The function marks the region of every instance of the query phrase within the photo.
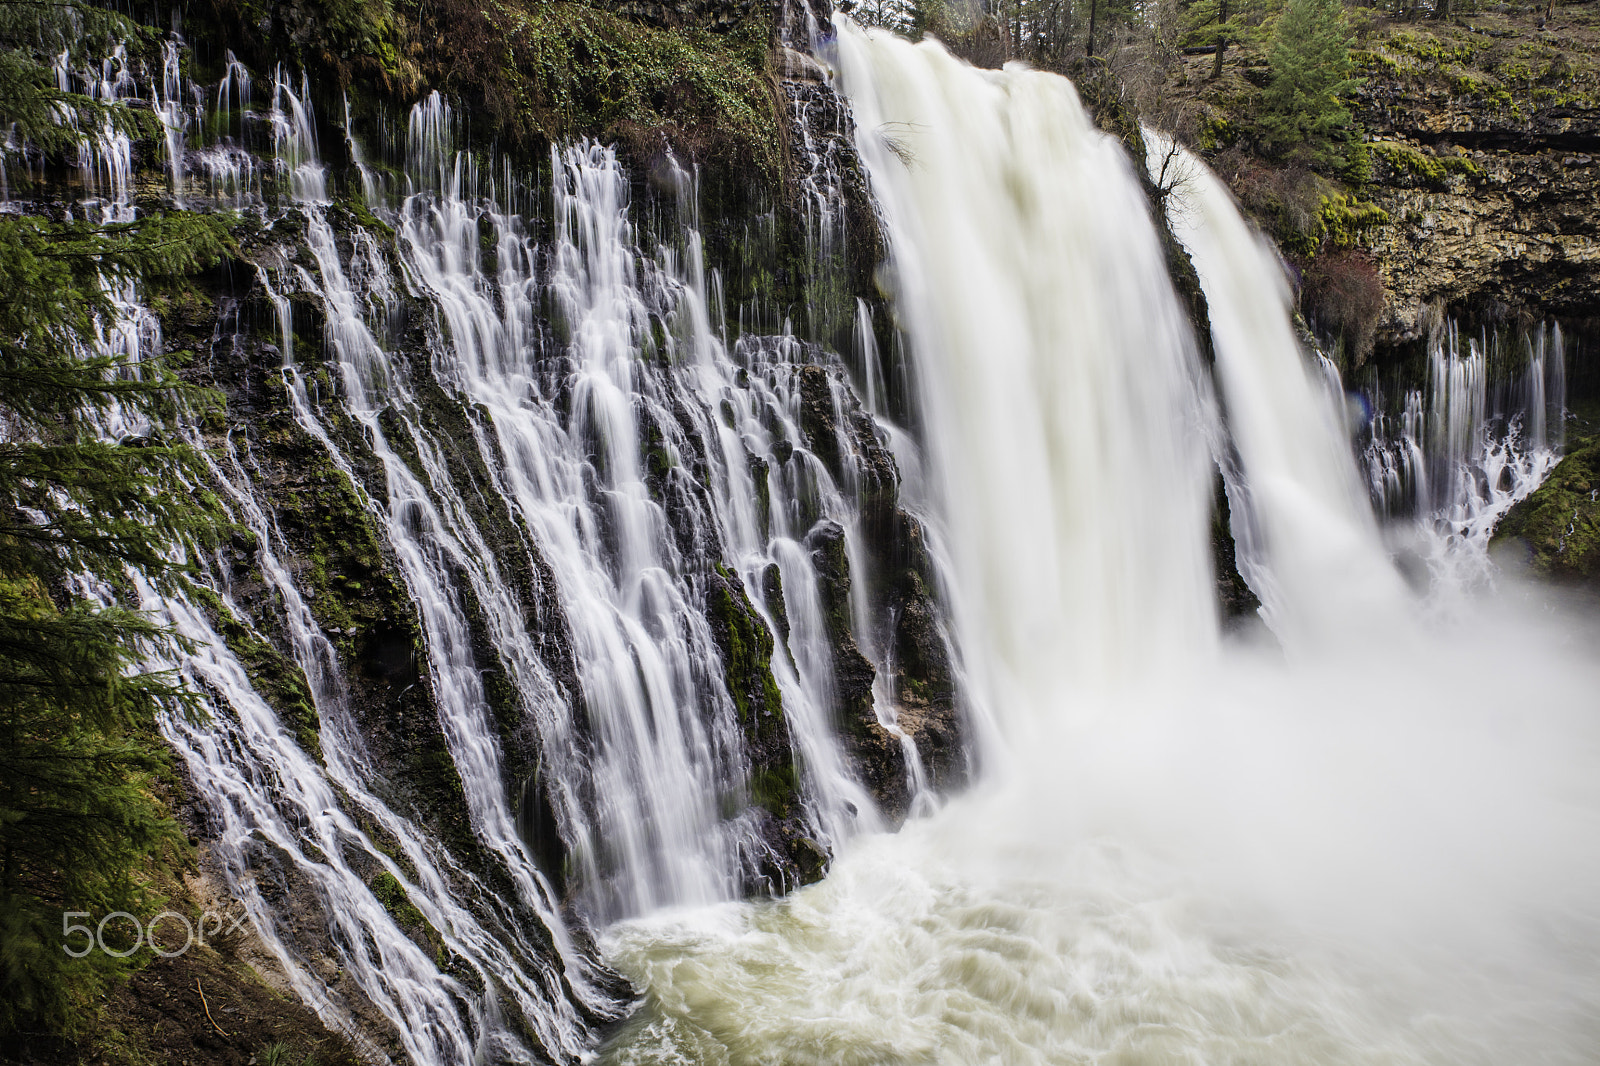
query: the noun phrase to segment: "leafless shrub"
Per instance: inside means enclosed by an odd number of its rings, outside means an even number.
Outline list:
[[[1360,367],[1372,350],[1375,333],[1385,302],[1385,289],[1375,259],[1363,250],[1319,254],[1303,264],[1302,308],[1320,329],[1338,333],[1343,338],[1352,367]]]

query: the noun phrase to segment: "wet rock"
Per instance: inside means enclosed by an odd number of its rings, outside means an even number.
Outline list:
[[[1490,550],[1503,568],[1516,572],[1525,572],[1600,597],[1600,434],[1578,440],[1539,488],[1508,511],[1497,528]]]

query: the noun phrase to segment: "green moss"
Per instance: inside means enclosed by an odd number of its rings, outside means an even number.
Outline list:
[[[775,179],[780,170],[779,123],[770,69],[771,16],[749,17],[722,34],[700,27],[666,29],[640,24],[608,10],[563,0],[526,4],[491,0],[482,11],[503,41],[503,90],[514,99],[504,102],[511,117],[547,140],[558,141],[581,135],[597,135],[631,144],[647,156],[660,150],[663,140],[703,161],[752,165]],[[462,79],[477,77],[477,72],[462,71]]]
[[[725,680],[741,722],[750,723],[757,714],[782,716],[781,694],[771,671],[771,658],[774,646],[772,636],[741,594],[736,600],[735,590],[743,591],[735,575],[719,563],[716,572],[722,580],[713,584],[708,593],[707,606],[723,655]]]
[[[426,923],[426,919],[420,910],[412,904],[402,884],[390,872],[384,871],[376,875],[369,883],[369,887],[375,896],[400,926],[407,928]]]
[[[1532,573],[1560,581],[1586,583],[1600,589],[1600,435],[1584,439],[1565,456],[1542,485],[1508,512],[1495,532],[1494,547],[1497,556],[1503,560],[1515,559],[1519,551]]]
[[[1319,218],[1324,243],[1339,251],[1354,248],[1366,231],[1374,227],[1387,224],[1390,220],[1388,213],[1374,204],[1341,193],[1323,197]]]
[[[754,803],[771,811],[780,818],[788,817],[799,795],[800,787],[797,770],[791,762],[773,769],[757,767],[752,770],[750,780],[751,799]]]
[[[161,319],[164,333],[170,337],[184,329],[211,328],[216,316],[216,303],[211,294],[203,290],[192,276],[172,276],[152,279],[145,282],[145,302]]]
[[[724,679],[746,741],[751,767],[750,800],[782,819],[790,816],[799,794],[799,777],[784,717],[780,693],[771,669],[775,641],[749,600],[737,576],[719,563],[708,581],[706,600],[707,619],[722,659]]]
[[[1453,91],[1461,95],[1474,98],[1492,106],[1510,109],[1514,115],[1518,112],[1513,99],[1507,90],[1491,84],[1475,74],[1459,71],[1452,71],[1447,73],[1447,79]]]
[[[237,618],[214,591],[196,583],[189,588],[190,597],[206,610],[218,632],[245,669],[256,692],[264,698],[294,735],[298,744],[320,762],[323,757],[320,745],[320,721],[308,683],[301,668]]]
[[[420,83],[421,71],[414,57],[421,51],[414,38],[415,15],[397,12],[391,0],[297,0],[293,3],[278,3],[271,0],[204,0],[185,11],[186,34],[195,40],[226,40],[250,66],[268,70],[273,62],[287,60],[311,72],[313,80],[345,87],[357,84],[403,95],[413,94]]]
[[[1399,62],[1381,51],[1367,50],[1354,50],[1351,54],[1352,59],[1358,70],[1368,74],[1380,74],[1398,78],[1402,70]]]
[[[1357,187],[1363,186],[1370,182],[1372,175],[1371,153],[1367,144],[1358,141],[1350,144],[1347,149],[1345,162],[1340,174],[1346,182]]]
[[[393,239],[394,231],[389,225],[371,213],[365,202],[357,196],[339,202],[337,207],[347,214],[352,221],[368,231],[385,239]]]
[[[1443,188],[1451,175],[1482,177],[1483,170],[1464,155],[1437,156],[1398,142],[1372,142],[1367,146],[1371,153],[1381,159],[1398,175],[1418,179],[1436,188]]]
[[[1212,153],[1237,141],[1239,137],[1239,131],[1233,121],[1222,115],[1209,115],[1201,123],[1199,134],[1199,149],[1205,153]]]
[[[1485,43],[1469,40],[1448,42],[1433,36],[1403,32],[1394,35],[1384,42],[1384,48],[1411,58],[1426,66],[1441,67],[1448,64],[1463,64],[1472,62],[1473,58],[1489,46]]]
[[[320,626],[338,643],[348,645],[348,638],[383,613],[383,601],[396,599],[398,591],[384,574],[377,533],[359,495],[347,476],[324,455],[315,457],[298,492],[280,502],[279,521],[303,544],[307,566],[299,576],[312,593],[309,605]]]
[[[1548,64],[1536,64],[1523,59],[1513,59],[1500,64],[1494,72],[1504,82],[1508,83],[1530,85],[1541,80],[1548,68]]]

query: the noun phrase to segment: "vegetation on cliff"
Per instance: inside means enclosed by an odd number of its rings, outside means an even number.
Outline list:
[[[671,150],[680,159],[776,176],[782,159],[770,51],[772,15],[766,7],[752,8],[731,19],[711,10],[560,0],[443,0],[323,0],[291,5],[252,0],[212,0],[195,16],[216,27],[214,34],[260,69],[289,57],[314,74],[324,90],[346,90],[358,116],[385,105],[405,107],[435,89],[463,103],[473,118],[473,137],[537,160],[548,144],[588,136],[621,143],[642,163]]]
[[[471,67],[457,67],[440,79],[445,90],[482,91],[493,115],[521,135],[553,140],[587,134],[624,142],[635,158],[646,161],[670,149],[687,160],[712,161],[776,176],[779,159],[778,126],[770,77],[770,18],[749,18],[719,32],[695,25],[673,28],[645,24],[593,5],[558,1],[532,4],[492,2],[481,10],[501,46],[500,69],[482,81]]]
[[[1340,0],[1290,0],[1274,30],[1269,56],[1270,80],[1262,96],[1261,125],[1273,147],[1288,158],[1304,157],[1319,165],[1337,165],[1344,162],[1343,145],[1350,139],[1347,99],[1357,82],[1351,75],[1350,38]]]
[[[0,447],[0,1036],[35,1027],[70,1032],[84,1027],[111,985],[143,960],[129,921],[106,925],[101,940],[120,955],[64,942],[64,917],[72,911],[98,918],[119,911],[147,919],[159,900],[152,883],[164,861],[183,853],[185,840],[155,792],[169,757],[153,726],[162,709],[199,714],[200,702],[171,675],[142,668],[149,647],[174,638],[134,610],[101,605],[126,593],[130,570],[158,582],[179,579],[186,547],[205,543],[218,523],[207,493],[195,490],[199,459],[167,431],[178,407],[203,408],[212,398],[178,377],[178,359],[114,344],[126,288],[139,280],[189,273],[213,261],[231,246],[224,221],[211,217],[154,213],[130,222],[96,223],[64,213],[62,217],[0,216],[0,416],[6,428]],[[117,14],[65,4],[0,6],[0,113],[14,121],[12,152],[31,164],[11,171],[12,184],[76,151],[82,128],[148,135],[153,115],[63,89],[50,65],[59,56],[84,64],[115,41],[146,42],[149,32]],[[84,575],[104,581],[106,592],[90,592]]]
[[[1284,248],[1302,275],[1301,307],[1324,334],[1344,338],[1341,355],[1347,367],[1359,366],[1378,345],[1380,359],[1402,358],[1426,330],[1430,303],[1492,325],[1510,315],[1593,316],[1593,215],[1576,207],[1595,180],[1582,144],[1593,142],[1597,127],[1594,93],[1600,87],[1599,36],[1593,5],[1457,5],[1431,10],[1348,7],[1356,85],[1344,99],[1351,116],[1343,163],[1276,153],[1263,123],[1273,78],[1271,56],[1260,35],[1242,41],[1219,74],[1209,55],[1180,58],[1154,111],[1205,151],[1245,205]]]

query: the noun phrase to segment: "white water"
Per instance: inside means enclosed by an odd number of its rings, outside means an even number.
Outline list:
[[[212,701],[213,715],[201,723],[173,716],[161,724],[207,806],[209,855],[290,986],[330,1027],[346,1033],[369,1061],[387,1061],[387,1050],[364,1034],[375,1031],[413,1062],[535,1061],[530,1035],[546,1053],[572,1060],[583,1053],[588,1037],[575,1002],[609,1007],[583,979],[587,962],[562,938],[559,920],[547,915],[555,945],[520,924],[524,919],[414,825],[391,810],[369,790],[381,777],[349,712],[342,668],[332,644],[318,626],[282,557],[284,540],[258,497],[245,459],[231,437],[208,456],[211,485],[221,490],[227,513],[257,539],[255,562],[280,604],[291,656],[308,681],[321,725],[322,762],[304,750],[255,688],[249,670],[229,647],[211,618],[183,588],[128,574],[138,605],[189,645],[181,654],[173,646],[151,648],[151,668],[173,670]],[[133,221],[130,142],[110,124],[83,137],[79,154],[87,214],[108,222]],[[113,314],[84,343],[136,374],[139,362],[162,349],[159,320],[139,302],[137,286],[129,281],[111,291]],[[269,122],[294,194],[313,204],[324,188],[304,104],[279,77]],[[396,879],[443,945],[436,955],[402,931],[368,885],[372,867]],[[176,45],[165,49],[164,81],[150,90],[165,123],[174,194],[184,188]],[[89,94],[109,102],[135,98],[137,88],[120,46],[111,59],[79,76]],[[249,618],[234,601],[224,558],[198,561],[223,610],[239,621]],[[149,422],[114,408],[94,421],[99,434],[110,439],[145,436]],[[239,345],[226,312],[219,321],[214,346]],[[304,939],[305,904],[312,903],[325,926]],[[204,456],[208,445],[187,420],[176,429]],[[248,100],[248,76],[231,63],[229,78]],[[86,577],[85,593],[109,600],[110,587]],[[387,1031],[355,1016],[364,1008],[390,1023]],[[301,413],[310,417],[303,390],[290,389]],[[364,826],[376,826],[387,843],[375,841]]]
[[[321,766],[311,758],[278,721],[210,621],[188,601],[145,590],[146,607],[203,650],[176,665],[219,699],[218,717],[200,727],[174,719],[167,728],[220,827],[212,844],[234,891],[298,992],[332,1027],[359,1033],[342,996],[336,997],[289,932],[293,916],[263,898],[256,884],[263,842],[278,850],[310,884],[331,925],[329,931],[343,972],[391,1023],[407,1056],[417,1062],[462,1061],[484,1052],[507,1061],[531,1061],[519,1035],[503,1026],[497,999],[502,998],[548,1047],[576,1055],[584,1036],[558,976],[550,971],[544,946],[498,915],[501,904],[434,841],[371,792],[382,777],[349,710],[342,666],[280,556],[283,536],[258,502],[245,460],[229,440],[224,464],[212,464],[212,481],[224,490],[236,520],[255,535],[262,574],[281,600],[294,660],[308,680],[320,723]],[[345,858],[351,849],[395,878],[440,937],[449,958],[457,959],[494,994],[485,999],[439,971],[437,962],[405,935]],[[356,811],[397,845],[409,868],[403,868],[357,824]],[[211,580],[236,618],[247,617],[229,597],[224,566],[216,566]]]
[[[858,142],[890,226],[897,306],[914,345],[935,490],[958,564],[957,617],[982,702],[1018,720],[1017,707],[1051,699],[1065,676],[1087,687],[1209,648],[1216,635],[1202,541],[1209,492],[1207,451],[1194,448],[1210,416],[1205,391],[1195,386],[1194,354],[1127,161],[1114,144],[1095,135],[1064,80],[1040,74],[975,74],[942,52],[842,34],[839,59],[859,130]]]
[[[1399,414],[1383,411],[1384,397],[1375,383],[1363,400],[1374,409],[1362,458],[1375,508],[1395,522],[1394,538],[1425,561],[1437,584],[1474,587],[1495,578],[1486,551],[1500,517],[1540,485],[1559,460],[1564,437],[1566,345],[1559,324],[1504,336],[1463,337],[1455,322],[1449,322],[1430,340],[1425,388],[1407,390]]]
[[[607,1052],[614,1063],[1563,1063],[1590,1063],[1600,1056],[1600,792],[1594,621],[1527,611],[1511,600],[1464,604],[1455,622],[1427,628],[1384,550],[1331,397],[1293,339],[1279,267],[1209,173],[1192,172],[1176,226],[1199,271],[1212,312],[1220,418],[1188,342],[1128,160],[1089,124],[1068,84],[1042,73],[972,71],[938,49],[868,35],[838,21],[836,72],[855,109],[860,147],[890,227],[897,311],[910,332],[930,442],[929,464],[957,578],[959,639],[999,724],[1000,772],[932,818],[852,843],[825,881],[779,904],[728,905],[615,926],[607,941],[612,958],[650,994],[647,1008]],[[1249,563],[1283,648],[1219,642],[1209,604],[1203,525],[1212,454],[1225,462],[1258,540]]]
[[[1188,153],[1171,154],[1170,144],[1152,133],[1146,166],[1172,184],[1167,206],[1173,233],[1188,251],[1207,299],[1228,437],[1238,455],[1237,473],[1244,484],[1229,486],[1249,511],[1239,519],[1259,532],[1246,540],[1258,555],[1242,561],[1242,572],[1257,580],[1267,622],[1292,651],[1362,638],[1393,639],[1404,626],[1408,606],[1403,585],[1376,534],[1376,525],[1351,460],[1336,401],[1321,381],[1322,371],[1302,360],[1289,316],[1290,296],[1280,259],[1265,238],[1244,221],[1223,183]]]
[[[392,554],[426,638],[426,683],[478,843],[493,869],[475,869],[379,796],[392,794],[350,709],[344,664],[317,622],[249,458],[248,427],[214,448],[211,479],[258,544],[254,554],[321,724],[322,761],[299,747],[206,613],[182,595],[141,584],[141,604],[198,647],[170,664],[215,698],[214,719],[166,726],[215,822],[211,856],[296,992],[336,1029],[367,1026],[416,1063],[580,1058],[589,1038],[579,1011],[616,1012],[516,821],[516,796],[545,789],[569,851],[568,885],[585,920],[730,900],[767,875],[769,854],[750,795],[750,761],[706,615],[707,581],[723,566],[770,630],[780,610],[786,622],[772,665],[802,784],[796,827],[826,849],[882,821],[833,740],[833,658],[807,533],[823,521],[841,527],[858,591],[869,582],[855,496],[867,459],[845,434],[838,439],[843,486],[799,442],[800,370],[819,360],[837,409],[845,400],[843,368],[788,336],[724,338],[717,276],[703,265],[698,233],[686,226],[650,258],[628,220],[627,179],[611,151],[584,144],[553,155],[555,241],[541,249],[525,231],[533,194],[516,175],[481,183],[472,160],[456,154],[450,113],[436,96],[414,111],[405,143],[404,200],[362,165],[365,197],[397,233],[391,247],[373,230],[329,224],[334,185],[321,161],[309,87],[278,70],[262,110],[252,110],[252,75],[231,58],[215,93],[185,84],[174,44],[150,93],[165,123],[171,193],[260,210],[267,224],[298,215],[309,257],[264,267],[257,280],[275,313],[282,378],[293,419],[352,487]],[[131,218],[129,143],[108,133],[86,137],[82,168],[91,206],[113,221]],[[486,667],[506,672],[541,755],[535,780],[510,781],[483,679]],[[400,928],[369,886],[375,868],[395,879],[443,948],[435,955]],[[131,288],[103,346],[136,358],[160,340]],[[391,348],[402,291],[431,313],[425,359],[413,362]],[[418,394],[435,385],[465,410],[468,440],[443,439]],[[295,350],[294,295],[315,299],[326,314],[325,351]],[[89,77],[107,98],[128,99],[138,89],[120,54]],[[536,622],[503,569],[522,566],[556,607]],[[473,500],[505,509],[514,544],[493,550]],[[249,627],[220,558],[206,579],[231,614]],[[884,621],[858,596],[854,613],[865,651]],[[680,218],[695,217],[693,176],[679,171]],[[551,671],[569,639],[576,691]],[[664,455],[663,485],[646,486],[643,457]],[[354,446],[382,471],[376,484],[363,485]],[[214,343],[242,358],[243,335],[219,334]],[[485,483],[449,447],[475,449]],[[276,171],[276,205],[262,194],[261,170]],[[494,267],[485,269],[480,233],[494,233]],[[768,602],[772,568],[782,576],[784,603]],[[294,900],[263,891],[261,881],[294,887]],[[563,338],[552,346],[541,305]],[[916,747],[905,737],[908,766],[916,777]]]

